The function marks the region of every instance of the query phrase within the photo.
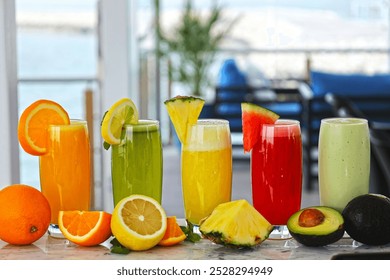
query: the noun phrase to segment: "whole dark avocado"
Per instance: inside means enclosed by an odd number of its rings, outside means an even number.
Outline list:
[[[364,194],[366,195],[361,195],[351,200],[342,212],[345,222],[345,229],[351,238],[366,245],[382,245],[390,243],[390,199],[385,196],[377,194]]]
[[[344,220],[341,214],[335,209],[323,206],[313,206],[301,210],[293,214],[289,219],[287,223],[287,226],[292,237],[302,244],[308,246],[324,246],[335,242],[342,238],[344,233]]]

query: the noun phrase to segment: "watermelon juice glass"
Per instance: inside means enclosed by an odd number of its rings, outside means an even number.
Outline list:
[[[289,234],[286,225],[288,218],[294,213],[300,209],[301,202],[302,180],[302,142],[299,121],[293,120],[286,120],[280,119],[274,124],[263,124],[260,134],[260,140],[253,146],[251,157],[252,196],[254,206],[269,222],[275,226],[275,231],[271,233],[270,238],[288,238]]]

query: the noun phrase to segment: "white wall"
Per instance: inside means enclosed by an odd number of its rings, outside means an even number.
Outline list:
[[[16,34],[15,11],[15,0],[0,0],[0,135],[0,189],[11,184],[18,183],[20,178],[19,171],[19,145],[17,135],[17,129],[18,115],[17,106],[18,102],[17,87],[17,74],[16,51]]]

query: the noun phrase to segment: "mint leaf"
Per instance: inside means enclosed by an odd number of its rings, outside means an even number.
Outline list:
[[[193,224],[188,221],[187,222],[187,226],[180,226],[180,227],[185,234],[186,235],[186,239],[185,240],[190,242],[195,243],[201,240],[201,236],[193,232]]]
[[[103,146],[105,150],[107,150],[112,146],[110,144],[105,141],[103,141]]]
[[[120,245],[119,241],[115,238],[110,241],[110,242],[113,246],[111,248],[111,253],[120,254],[126,254],[130,253],[130,251],[129,249],[125,247],[121,244]]]

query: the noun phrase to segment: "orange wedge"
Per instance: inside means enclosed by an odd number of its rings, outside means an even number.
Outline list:
[[[163,238],[158,244],[158,245],[163,246],[171,246],[179,243],[186,239],[186,236],[178,224],[175,216],[169,216],[171,217],[167,217],[167,228],[165,234]]]
[[[47,137],[49,125],[65,125],[71,123],[67,112],[59,104],[49,100],[38,100],[26,108],[23,112],[20,118],[18,128],[18,137],[20,144],[25,151],[30,154],[39,156],[45,154],[47,150]]]
[[[64,236],[70,241],[81,246],[93,246],[98,245],[103,242],[107,240],[111,235],[111,230],[110,226],[111,220],[111,214],[107,213],[103,211],[79,211],[60,211],[58,221],[60,230]]]

